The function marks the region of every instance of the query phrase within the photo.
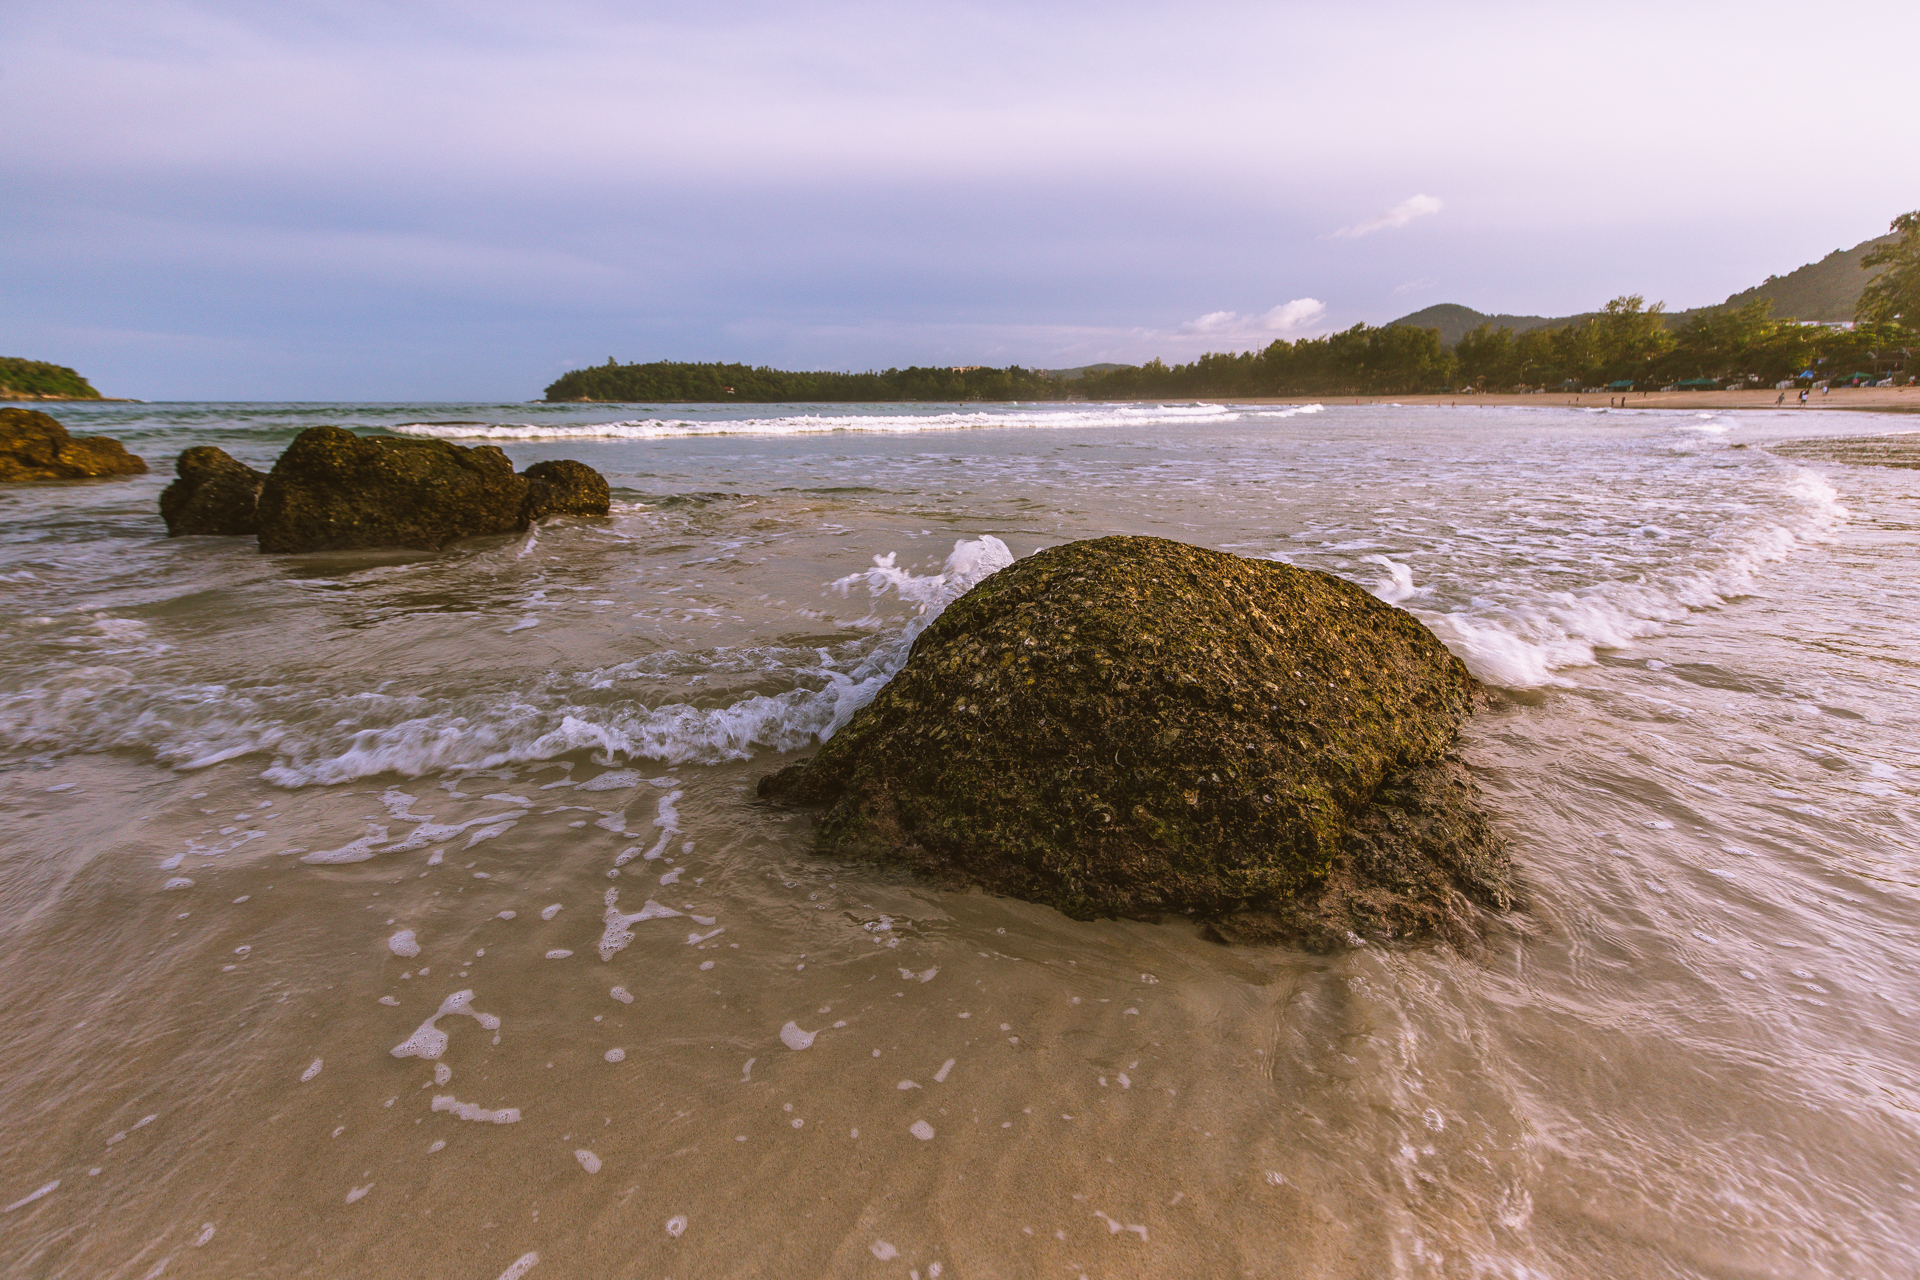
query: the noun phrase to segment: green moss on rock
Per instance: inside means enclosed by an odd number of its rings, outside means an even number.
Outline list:
[[[903,670],[812,759],[763,780],[762,796],[824,808],[818,831],[827,852],[903,865],[946,883],[967,883],[1052,906],[1079,918],[1189,913],[1216,921],[1222,936],[1336,941],[1346,934],[1468,936],[1472,903],[1507,905],[1506,857],[1480,810],[1470,777],[1447,756],[1480,691],[1472,676],[1418,620],[1336,577],[1150,537],[1111,537],[1052,547],[989,577],[953,604],[919,637]]]

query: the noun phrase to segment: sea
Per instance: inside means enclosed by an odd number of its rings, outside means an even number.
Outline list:
[[[144,478],[0,490],[0,1274],[12,1277],[817,1277],[1894,1278],[1920,1270],[1920,471],[1837,462],[1784,442],[1911,432],[1912,417],[1840,412],[1209,404],[883,405],[211,404],[58,405],[75,434],[111,434],[153,464]],[[1220,945],[1193,920],[1076,922],[1045,908],[820,856],[807,815],[759,803],[755,783],[833,734],[899,669],[921,628],[982,577],[1044,546],[1111,533],[1149,534],[1341,574],[1426,623],[1495,693],[1461,745],[1509,841],[1523,900],[1478,953],[1367,944],[1333,954]],[[613,513],[425,551],[261,555],[249,539],[166,536],[155,503],[180,449],[211,443],[258,469],[314,424],[502,447],[517,465],[573,457],[609,477]]]

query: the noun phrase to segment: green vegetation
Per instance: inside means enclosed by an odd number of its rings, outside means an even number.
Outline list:
[[[0,357],[0,399],[18,397],[55,396],[76,399],[102,399],[101,395],[74,369],[45,362],[11,357]]]
[[[792,372],[739,364],[670,362],[619,365],[610,358],[606,365],[566,373],[544,390],[547,401],[588,400],[630,402],[858,402],[1008,400],[1062,398],[1058,379],[1044,371],[1019,368],[912,368],[860,373],[825,371]]]
[[[1863,258],[1862,266],[1869,269],[1880,268],[1881,272],[1865,288],[1857,306],[1856,320],[1873,323],[1903,321],[1910,327],[1920,327],[1920,210],[1899,216],[1892,222],[1892,230],[1901,237],[1896,241],[1891,237]]]
[[[782,371],[739,364],[660,362],[607,365],[566,373],[545,390],[548,401],[685,402],[873,402],[1401,395],[1458,390],[1650,389],[1678,384],[1772,384],[1913,372],[1909,349],[1920,344],[1920,210],[1894,219],[1893,233],[1731,298],[1728,304],[1673,315],[1635,295],[1616,298],[1599,311],[1571,317],[1487,316],[1449,303],[1379,327],[1363,325],[1323,337],[1274,342],[1260,351],[1204,354],[1189,364],[1097,365],[1054,371],[1020,368],[910,368],[861,373]],[[1781,298],[1845,295],[1857,310],[1852,330],[1777,313]],[[1852,274],[1851,282],[1838,282],[1836,262]]]

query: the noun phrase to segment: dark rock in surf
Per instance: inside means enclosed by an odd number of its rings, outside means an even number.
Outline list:
[[[968,884],[1053,906],[1074,917],[1196,914],[1225,939],[1338,946],[1357,935],[1385,938],[1439,936],[1469,947],[1480,937],[1481,909],[1511,906],[1508,860],[1467,772],[1449,752],[1482,691],[1463,665],[1414,617],[1331,575],[1146,537],[1110,537],[1053,547],[990,576],[954,603],[919,637],[903,670],[813,758],[762,780],[761,796],[824,809],[818,831],[827,852],[898,864],[948,884]]]
[[[527,518],[530,522],[556,516],[606,516],[610,509],[610,488],[605,478],[592,468],[573,460],[551,460],[534,464],[521,473],[529,483]]]
[[[241,463],[217,447],[199,446],[183,451],[176,460],[176,479],[160,494],[159,507],[170,536],[195,535],[244,536],[258,533],[258,500],[267,475]]]
[[[143,458],[129,453],[119,441],[104,436],[74,438],[58,420],[39,410],[0,407],[0,482],[71,480],[144,474],[149,469]]]
[[[263,487],[259,502],[259,538],[262,551],[293,552],[379,548],[436,549],[461,538],[525,531],[531,520],[554,514],[606,514],[606,481],[581,463],[540,463],[526,475],[516,474],[505,454],[495,446],[462,447],[440,440],[359,436],[336,427],[322,426],[303,431],[276,462]],[[594,512],[594,481],[598,481],[598,510]]]

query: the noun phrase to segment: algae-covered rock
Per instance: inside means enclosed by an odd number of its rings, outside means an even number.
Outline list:
[[[535,521],[554,516],[606,516],[610,509],[610,488],[605,478],[592,468],[573,460],[551,460],[534,464],[521,473],[529,482],[527,520]]]
[[[950,606],[918,639],[903,670],[812,759],[762,780],[763,797],[825,807],[818,830],[828,853],[897,863],[946,883],[970,883],[1086,917],[1190,913],[1212,921],[1222,937],[1337,942],[1349,935],[1475,937],[1473,903],[1507,906],[1506,856],[1480,809],[1471,778],[1448,754],[1480,691],[1475,679],[1416,618],[1331,575],[1147,537],[1108,537],[1046,549],[987,578]]]
[[[119,441],[106,437],[72,437],[58,420],[41,411],[17,408],[0,408],[0,482],[81,479],[142,474],[149,470],[143,458],[129,453]]]
[[[456,539],[526,530],[530,520],[553,514],[605,514],[608,508],[606,481],[582,463],[563,461],[538,464],[525,475],[516,474],[506,455],[496,446],[463,447],[439,440],[360,436],[336,427],[322,426],[302,431],[272,467],[259,497],[259,538],[262,551],[287,552],[381,548],[437,549]]]
[[[176,458],[176,479],[160,494],[159,507],[170,536],[193,535],[242,536],[258,533],[258,499],[267,475],[241,463],[216,446],[200,446],[185,450]]]

